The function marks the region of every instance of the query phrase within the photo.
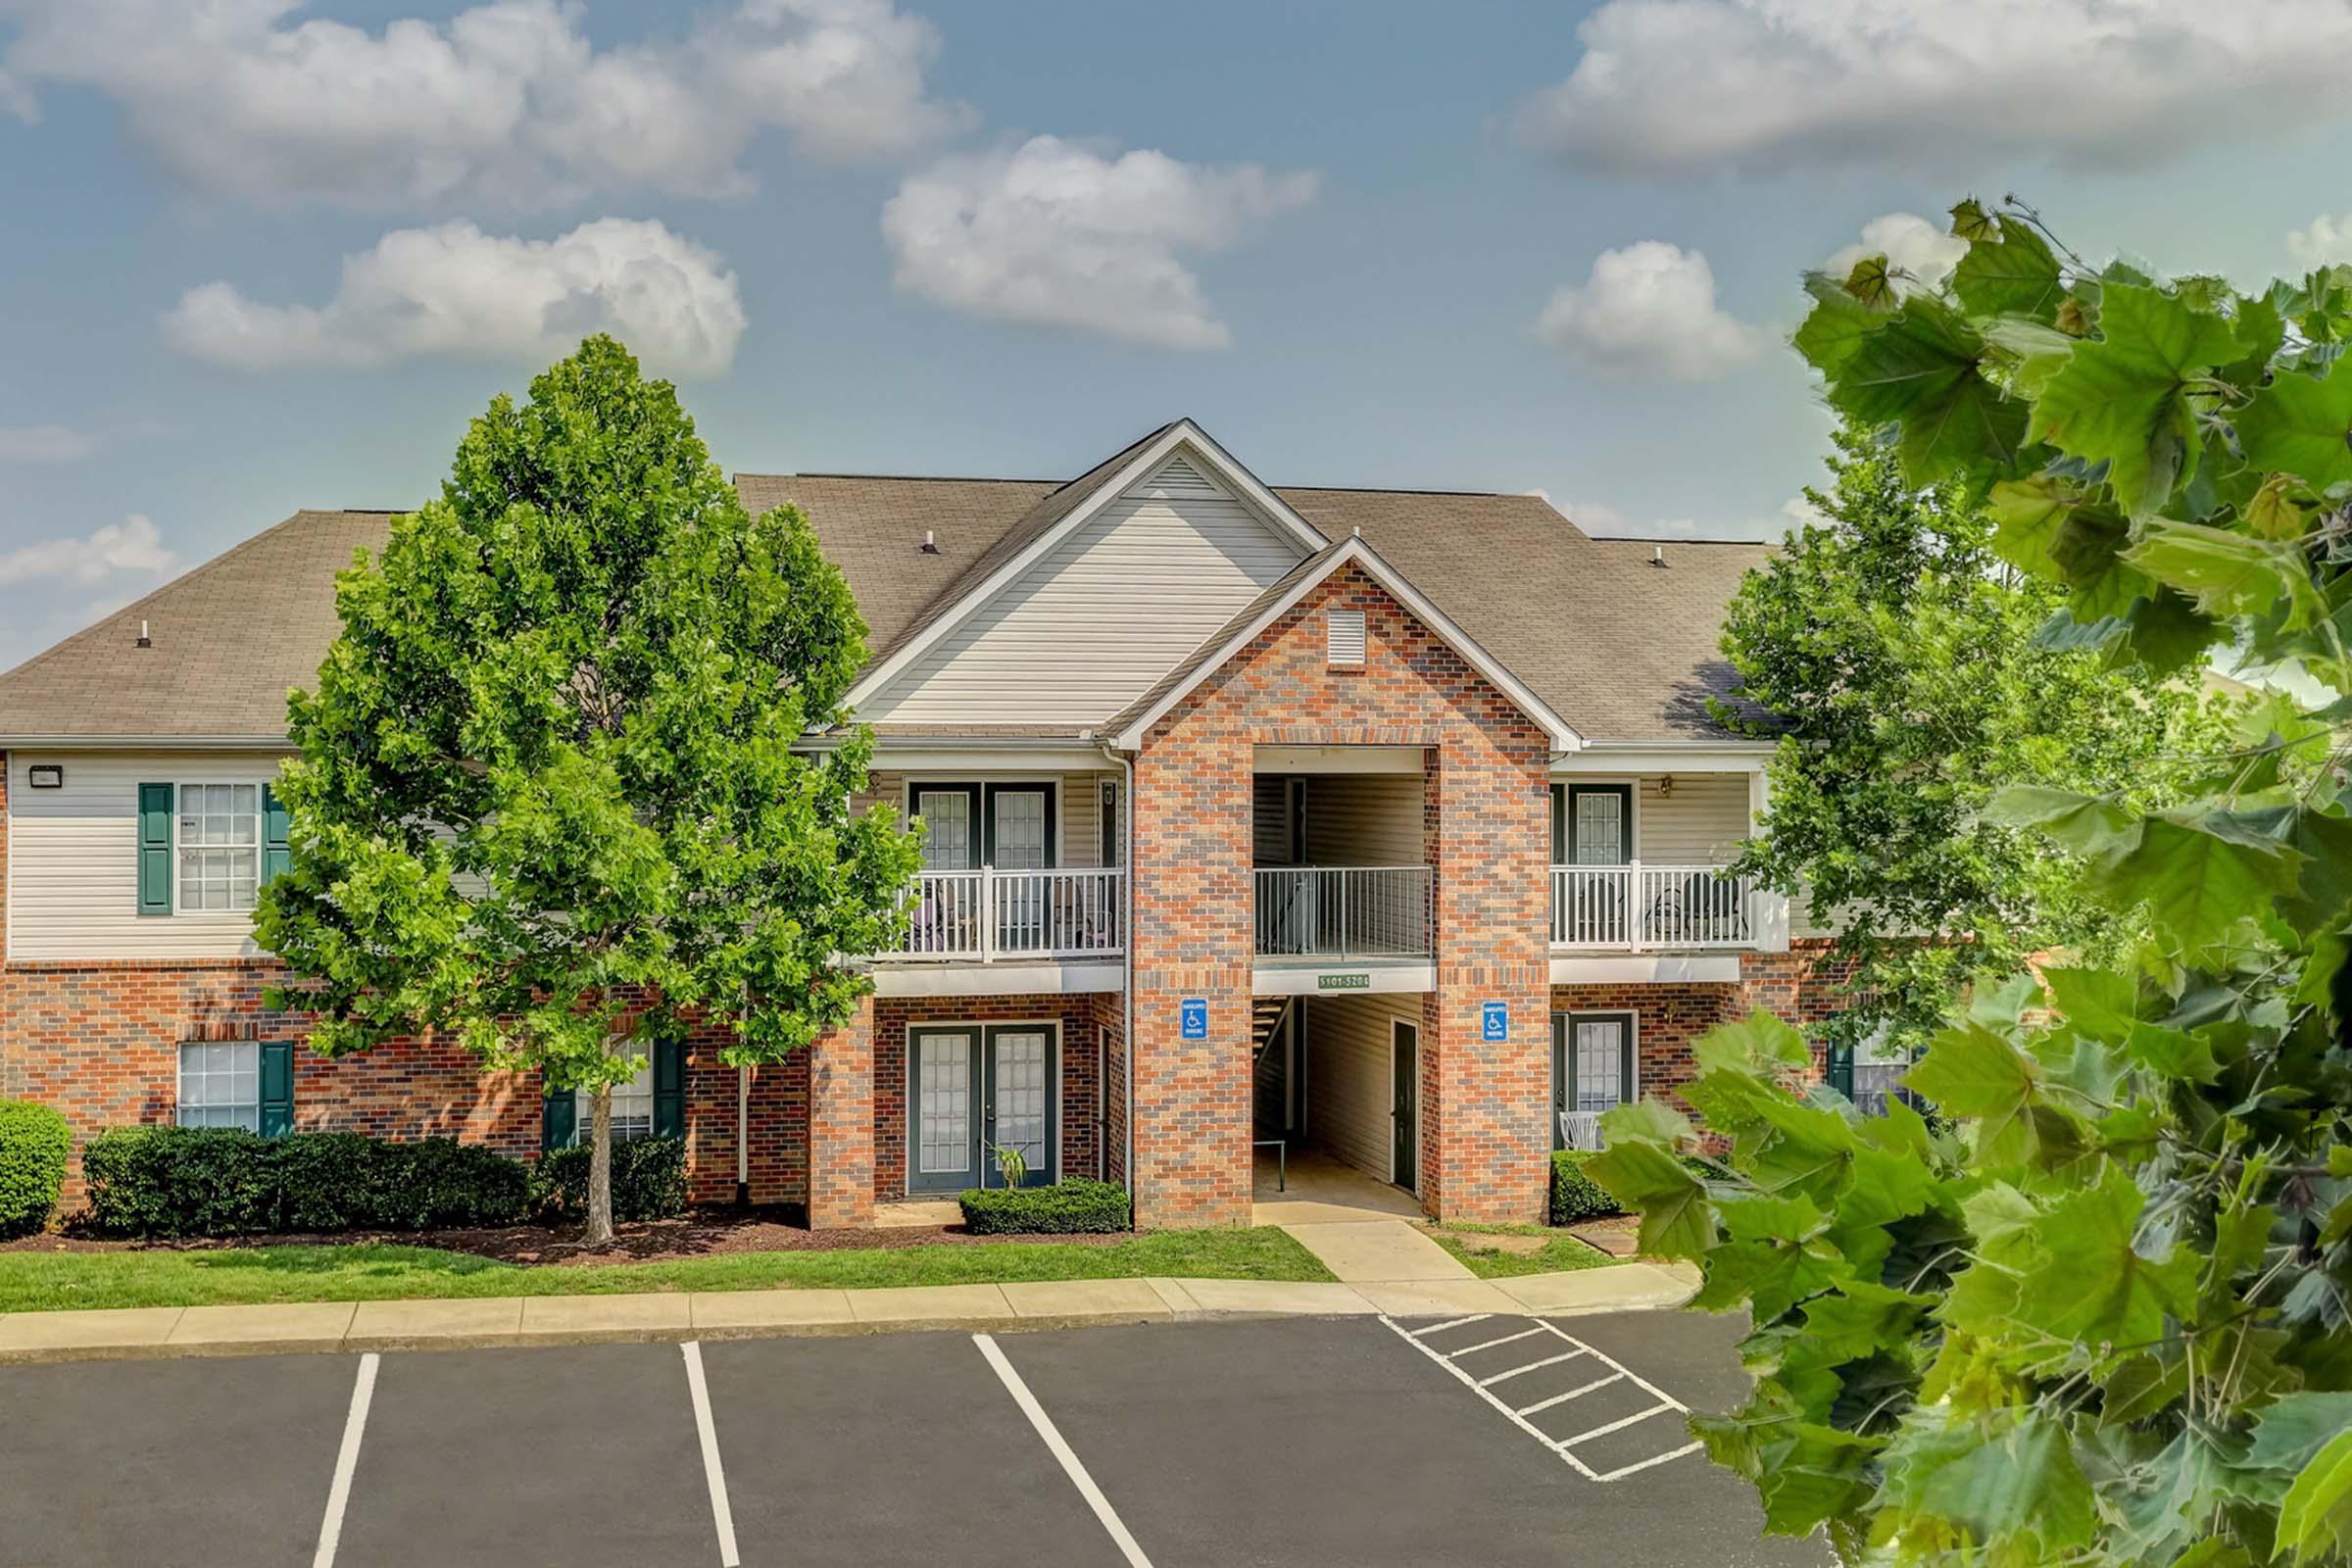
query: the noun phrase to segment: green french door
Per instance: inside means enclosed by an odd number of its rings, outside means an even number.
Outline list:
[[[1052,1024],[919,1025],[908,1028],[908,1191],[947,1192],[1003,1185],[995,1150],[1002,1145],[1019,1150],[1028,1169],[1023,1186],[1045,1186],[1057,1179],[1057,1029]]]

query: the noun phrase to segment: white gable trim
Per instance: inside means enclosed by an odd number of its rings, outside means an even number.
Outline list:
[[[1186,696],[1340,568],[1352,563],[1456,651],[1481,675],[1504,693],[1524,714],[1544,729],[1554,752],[1567,753],[1582,749],[1583,739],[1569,724],[1379,556],[1358,534],[1340,547],[1322,572],[1301,580],[1230,637],[1212,656],[1111,739],[1120,750],[1137,751],[1152,725]]]
[[[854,710],[874,695],[1070,534],[1158,467],[1179,449],[1190,445],[1220,480],[1300,548],[1301,558],[1327,548],[1331,542],[1238,463],[1189,418],[1178,420],[1081,504],[977,584],[946,612],[873,668],[849,693],[844,704]]]

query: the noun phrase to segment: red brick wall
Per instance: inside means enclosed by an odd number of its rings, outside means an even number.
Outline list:
[[[808,1221],[811,1228],[857,1227],[871,1224],[877,1159],[873,1118],[875,1095],[875,1002],[871,997],[862,998],[852,1023],[826,1033],[808,1049]]]
[[[16,964],[0,968],[0,1054],[9,1064],[10,1093],[56,1106],[68,1119],[76,1149],[68,1197],[78,1197],[78,1149],[89,1136],[108,1127],[172,1121],[177,1109],[177,1046],[193,1040],[304,1040],[305,1016],[267,1008],[262,992],[284,975],[281,965],[247,958]],[[456,1041],[403,1039],[334,1061],[303,1050],[295,1054],[295,1125],[302,1130],[348,1130],[393,1139],[451,1136],[518,1156],[536,1155],[541,1136],[541,1088],[536,1074],[486,1074]],[[702,1201],[733,1196],[735,1072],[716,1060],[723,1030],[690,1031],[686,1068],[688,1162],[693,1193]]]
[[[1551,1011],[1629,1011],[1636,1014],[1639,1088],[1642,1095],[1660,1094],[1687,1113],[1690,1109],[1676,1091],[1696,1075],[1690,1048],[1699,1035],[1721,1023],[1735,1021],[1759,1007],[1806,1030],[1843,1008],[1842,968],[1829,958],[1827,942],[1798,942],[1786,954],[1740,954],[1741,981],[1722,984],[1649,983],[1551,987]],[[1820,1073],[1822,1052],[1815,1050],[1815,1072]]]
[[[1135,1118],[1137,1217],[1143,1226],[1247,1224],[1250,1213],[1249,1003],[1253,978],[1250,929],[1253,748],[1257,745],[1415,745],[1432,753],[1424,787],[1429,852],[1439,882],[1437,977],[1423,1041],[1422,1197],[1432,1211],[1460,1216],[1530,1218],[1542,1203],[1543,1096],[1546,1081],[1546,737],[1371,579],[1349,566],[1320,585],[1156,723],[1136,762]],[[1368,656],[1360,669],[1328,667],[1322,612],[1336,606],[1365,612]],[[1496,1048],[1479,1041],[1480,1003],[1509,1003],[1512,1040]],[[1209,1002],[1209,1038],[1181,1041],[1177,1005],[1191,996]]]

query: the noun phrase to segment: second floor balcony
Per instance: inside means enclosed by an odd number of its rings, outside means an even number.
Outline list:
[[[1776,917],[1778,897],[1756,888],[1749,879],[1718,865],[1623,863],[1551,866],[1551,947],[1562,952],[1733,951],[1762,947]]]
[[[1124,954],[1125,871],[1115,868],[983,869],[919,872],[907,933],[892,958],[965,963],[1114,957]]]

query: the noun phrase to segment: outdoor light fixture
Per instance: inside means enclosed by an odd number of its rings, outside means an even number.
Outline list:
[[[64,772],[62,764],[33,764],[28,767],[28,786],[35,789],[51,789],[62,788],[64,781]]]

